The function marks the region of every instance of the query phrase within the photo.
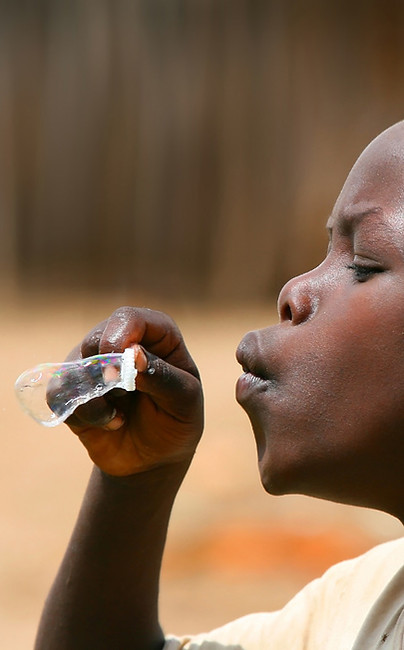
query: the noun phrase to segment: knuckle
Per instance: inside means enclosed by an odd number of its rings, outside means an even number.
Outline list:
[[[100,341],[107,321],[103,321],[95,326],[84,338],[80,346],[81,355],[84,357],[91,356],[98,353]]]
[[[115,310],[108,320],[100,342],[100,350],[103,352],[119,351],[124,347],[128,332],[136,321],[136,311],[133,307],[124,306]]]
[[[101,332],[98,330],[90,333],[83,341],[81,345],[81,353],[83,358],[97,354],[99,346],[100,336],[101,338]]]
[[[170,366],[160,358],[156,358],[153,365],[156,373],[159,375],[160,380],[163,384],[167,384],[171,383],[173,379],[173,375],[171,371]]]
[[[123,320],[125,321],[134,316],[138,310],[137,308],[129,306],[121,306],[114,311],[110,318],[110,320],[112,319]]]

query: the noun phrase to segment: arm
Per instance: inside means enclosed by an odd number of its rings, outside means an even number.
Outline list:
[[[36,650],[127,649],[158,650],[164,643],[157,612],[159,574],[170,511],[179,487],[190,463],[202,430],[202,394],[197,371],[173,322],[157,311],[124,309],[116,312],[108,321],[97,328],[84,340],[80,352],[83,356],[123,349],[129,345],[142,344],[136,348],[138,369],[137,390],[132,394],[118,392],[96,400],[76,411],[68,423],[82,441],[96,465],[93,471],[77,523],[60,569],[46,603],[37,638]]]

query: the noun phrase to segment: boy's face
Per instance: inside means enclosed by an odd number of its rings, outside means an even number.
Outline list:
[[[280,324],[247,334],[239,346],[238,358],[245,371],[237,384],[237,398],[251,419],[256,439],[261,477],[266,490],[275,494],[295,492],[384,509],[398,516],[404,515],[401,492],[404,460],[404,123],[400,123],[382,134],[364,151],[349,175],[328,222],[330,244],[326,258],[317,268],[288,282],[279,295]]]

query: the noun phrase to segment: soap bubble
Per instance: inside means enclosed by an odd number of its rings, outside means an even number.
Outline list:
[[[22,408],[37,422],[48,427],[53,427],[65,421],[75,410],[79,406],[93,399],[104,395],[114,388],[122,388],[128,391],[136,390],[135,380],[137,372],[134,361],[134,352],[133,348],[128,348],[122,353],[113,353],[98,355],[75,361],[60,363],[44,363],[22,373],[18,378],[15,384],[16,394]]]

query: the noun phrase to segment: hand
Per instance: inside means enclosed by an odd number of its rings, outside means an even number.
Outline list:
[[[78,408],[66,422],[78,436],[95,464],[108,475],[126,476],[161,466],[191,459],[203,430],[203,400],[202,389],[197,368],[185,346],[181,333],[175,323],[165,314],[147,309],[124,307],[114,312],[109,319],[95,327],[69,356],[68,360],[112,352],[120,352],[129,347],[135,347],[135,361],[138,372],[135,391],[130,393],[116,388],[103,397],[97,398]]]

